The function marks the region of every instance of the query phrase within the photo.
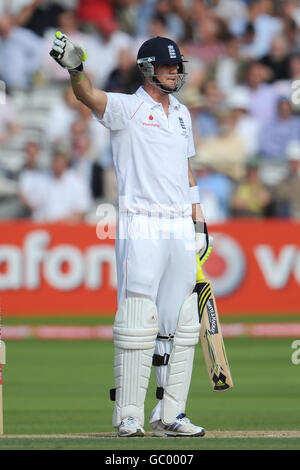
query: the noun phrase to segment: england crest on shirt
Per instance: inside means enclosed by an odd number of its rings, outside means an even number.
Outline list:
[[[181,133],[181,135],[185,136],[186,138],[188,135],[186,126],[182,117],[178,117],[179,122],[182,130]]]

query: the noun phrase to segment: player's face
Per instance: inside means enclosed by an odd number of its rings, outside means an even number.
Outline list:
[[[155,74],[160,76],[157,77],[160,83],[166,87],[172,89],[176,87],[178,82],[178,71],[179,65],[177,64],[167,64],[163,65],[157,65],[155,68]]]

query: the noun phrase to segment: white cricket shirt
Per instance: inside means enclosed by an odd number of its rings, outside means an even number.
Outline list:
[[[108,100],[104,116],[100,118],[96,116],[99,121],[111,131],[114,164],[117,178],[120,210],[131,213],[148,212],[156,208],[161,214],[175,216],[190,215],[192,210],[189,193],[188,166],[188,158],[194,156],[195,152],[190,114],[187,108],[177,100],[174,96],[170,95],[169,115],[166,116],[161,103],[155,102],[141,86],[133,95],[114,93],[107,93]]]

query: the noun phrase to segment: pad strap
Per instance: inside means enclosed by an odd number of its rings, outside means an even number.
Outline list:
[[[168,334],[170,335],[164,335],[158,334],[157,337],[157,339],[165,341],[173,341],[174,339],[174,335]]]
[[[163,356],[158,354],[154,354],[153,357],[152,365],[155,366],[161,366],[166,365],[168,364],[170,355],[166,353]]]

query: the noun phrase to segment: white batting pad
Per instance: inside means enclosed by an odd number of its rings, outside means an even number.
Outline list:
[[[145,397],[148,386],[155,344],[155,340],[158,332],[157,307],[150,299],[132,297],[126,299],[121,305],[117,312],[113,329],[114,334],[115,356],[114,370],[115,378],[116,395],[115,406],[113,416],[113,425],[117,428],[120,424],[122,419],[128,417],[135,417],[143,427],[144,421],[144,405]]]
[[[199,340],[200,325],[198,315],[197,298],[197,294],[193,293],[186,299],[181,308],[179,315],[178,323],[174,338],[173,348],[170,357],[168,365],[167,381],[164,390],[162,409],[162,421],[166,424],[172,424],[180,413],[184,413],[186,401],[190,385],[193,366],[194,352],[195,346]]]

